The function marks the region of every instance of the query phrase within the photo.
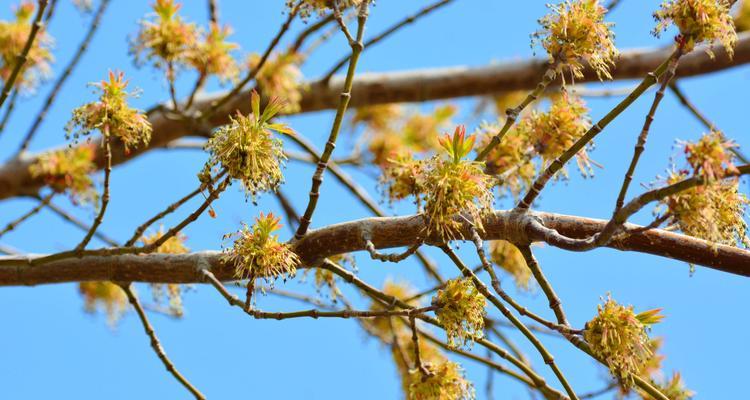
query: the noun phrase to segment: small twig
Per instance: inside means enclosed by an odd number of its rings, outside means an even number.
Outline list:
[[[414,22],[418,19],[448,4],[454,0],[440,0],[422,9],[416,13],[407,17],[370,39],[364,43],[364,47],[368,48],[389,37],[403,27],[408,25]],[[324,75],[323,82],[329,82],[333,75],[346,65],[346,63],[350,60],[351,56],[345,56],[332,68]],[[339,24],[345,27],[345,23],[341,22]],[[336,19],[338,22],[340,15]]]
[[[13,70],[4,84],[0,98],[0,108],[4,104],[14,86],[16,80],[20,74],[21,69],[28,59],[28,55],[39,31],[42,29],[42,19],[45,10],[48,4],[48,0],[39,0],[37,13],[26,42],[22,51],[16,58]]]
[[[118,285],[124,290],[130,303],[136,311],[146,333],[150,339],[151,346],[168,371],[188,390],[189,390],[196,399],[202,400],[206,398],[198,389],[191,384],[189,380],[182,375],[176,368],[174,364],[167,355],[162,346],[145,312],[132,288],[130,283],[119,283]]]
[[[369,238],[365,238],[366,248],[372,259],[377,260],[384,262],[391,262],[396,263],[402,261],[415,253],[423,243],[422,240],[419,240],[414,244],[407,248],[404,252],[400,253],[396,253],[388,254],[380,252],[377,250],[372,242]]]
[[[21,153],[27,150],[31,141],[50,109],[61,89],[80,61],[87,50],[100,24],[102,18],[111,0],[102,0],[92,21],[87,32],[73,57],[67,65],[49,93],[42,107],[22,142],[17,153]]]
[[[352,55],[333,125],[324,149],[315,172],[312,178],[312,186],[309,195],[308,203],[294,238],[298,240],[304,236],[309,227],[320,195],[319,190],[323,180],[323,175],[328,166],[329,161],[335,147],[335,145],[351,96],[351,90],[359,57],[364,48],[362,40],[368,15],[368,11],[369,1],[367,0],[361,4],[358,16],[358,28],[356,41],[350,41],[350,45],[352,49]]]
[[[36,214],[48,204],[56,193],[53,192],[43,198],[39,199],[39,203],[33,208],[19,217],[12,221],[7,224],[0,232],[0,237],[13,230],[19,225],[28,219]]]
[[[83,251],[102,222],[110,199],[110,178],[112,167],[111,137],[108,126],[106,124],[103,128],[103,134],[105,153],[104,185],[100,209],[98,214],[88,232],[75,250],[77,252]]]
[[[211,23],[218,24],[219,16],[218,0],[208,0],[209,20]]]
[[[19,89],[14,89],[9,101],[7,107],[0,123],[0,135],[3,132],[15,108],[16,103],[18,99],[19,93]]]
[[[409,317],[409,321],[412,332],[412,341],[414,346],[415,368],[418,369],[422,373],[423,377],[428,377],[434,374],[426,368],[422,361],[417,327],[416,326],[416,320],[413,315]]]
[[[47,209],[48,209],[68,222],[74,225],[80,229],[87,232],[90,228],[90,225],[86,224],[63,209],[51,202],[46,205]],[[106,235],[102,233],[97,230],[94,234],[94,238],[95,237],[106,243],[111,246],[119,246],[118,242],[112,239]]]

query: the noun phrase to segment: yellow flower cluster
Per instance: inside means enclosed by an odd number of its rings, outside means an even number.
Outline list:
[[[152,127],[146,116],[139,111],[130,107],[127,103],[127,99],[130,95],[126,90],[128,83],[124,78],[124,74],[110,71],[108,81],[104,80],[94,85],[100,92],[99,100],[84,105],[74,110],[72,118],[66,127],[69,136],[71,135],[76,139],[97,129],[105,136],[111,135],[121,140],[127,151],[140,145],[147,145],[151,140]]]
[[[181,285],[177,284],[165,284],[155,283],[150,285],[154,301],[158,304],[161,304],[166,293],[170,313],[175,316],[179,317],[183,315],[183,308],[182,295],[183,289]],[[183,234],[179,233],[168,239],[156,249],[156,253],[171,254],[184,254],[190,251],[185,245],[186,238]],[[151,235],[145,235],[140,240],[145,246],[155,242],[165,234],[164,230],[161,226],[160,229]]]
[[[519,249],[511,242],[503,240],[490,241],[489,249],[491,261],[512,276],[518,289],[529,290],[533,287],[534,282],[532,273]]]
[[[731,2],[727,0],[669,0],[663,2],[661,8],[654,13],[657,25],[653,33],[657,35],[673,24],[680,30],[686,51],[692,50],[696,44],[720,42],[731,58],[737,39],[734,23],[730,12]],[[709,54],[713,55],[710,49]]]
[[[298,54],[289,52],[280,54],[272,54],[261,69],[256,76],[256,80],[258,88],[266,97],[276,97],[284,100],[285,104],[281,111],[288,113],[298,112],[300,109],[300,102],[302,98],[302,89],[300,82],[302,74],[299,68],[299,64],[302,60]],[[260,61],[260,55],[256,54],[251,54],[248,58],[247,65],[251,70],[257,67]]]
[[[32,20],[36,6],[33,1],[23,1],[15,10],[15,21],[0,21],[0,80],[7,81],[16,65],[17,58],[22,52],[28,39],[32,26]],[[48,76],[50,71],[50,64],[53,60],[51,49],[53,41],[43,26],[38,32],[34,42],[28,53],[27,57],[14,83],[14,87],[18,89],[31,90],[35,89],[39,82]]]
[[[238,47],[235,43],[226,42],[231,33],[229,26],[222,27],[213,22],[206,33],[193,23],[186,22],[178,13],[182,5],[172,0],[157,0],[153,5],[153,18],[141,20],[139,32],[131,42],[130,49],[138,65],[150,63],[157,68],[166,68],[170,80],[175,79],[175,70],[180,67],[189,66],[195,68],[201,76],[217,75],[222,81],[230,81],[236,79],[239,69],[231,54]]]
[[[547,53],[551,64],[555,65],[558,71],[568,70],[573,79],[583,77],[583,62],[587,62],[594,70],[600,79],[604,78],[611,79],[610,70],[614,65],[615,60],[619,53],[614,44],[614,34],[611,30],[612,23],[603,22],[607,9],[597,0],[566,0],[556,5],[549,5],[551,12],[539,20],[542,29],[531,36],[536,40],[540,41]]]
[[[462,236],[460,232],[463,223],[454,218],[460,214],[478,229],[483,229],[481,216],[491,210],[493,199],[491,188],[493,184],[493,179],[483,171],[484,164],[464,159],[472,150],[475,138],[473,136],[465,137],[465,127],[458,125],[452,137],[447,134],[441,138],[440,143],[447,157],[434,156],[430,161],[424,175],[424,197],[425,203],[424,212],[427,222],[427,234],[435,234],[444,239],[454,239]]]
[[[230,123],[216,130],[205,146],[206,150],[210,152],[209,167],[220,165],[228,171],[229,176],[242,182],[246,190],[254,199],[257,193],[275,190],[283,180],[281,168],[286,158],[283,153],[281,140],[273,136],[274,132],[290,134],[294,132],[286,124],[270,122],[272,118],[280,111],[283,105],[280,101],[271,100],[261,114],[260,107],[260,96],[253,91],[251,98],[252,113],[247,116],[238,113],[236,117],[230,117]]]
[[[483,337],[486,298],[478,292],[470,278],[456,279],[447,281],[443,289],[439,290],[431,302],[440,307],[435,312],[438,320],[445,330],[448,338],[448,345],[455,347],[464,346]]]
[[[685,144],[684,149],[686,155],[687,161],[693,169],[693,173],[704,177],[710,181],[723,178],[728,174],[738,172],[733,162],[734,156],[730,149],[738,146],[734,142],[727,140],[721,132],[713,131],[702,136],[697,142],[693,143],[689,142]]]
[[[427,164],[425,160],[414,159],[410,156],[400,155],[393,159],[384,167],[380,182],[385,190],[385,194],[390,201],[405,199],[410,196],[414,196],[419,199],[420,194],[424,192],[424,173]]]
[[[627,388],[632,386],[634,376],[639,376],[644,367],[652,359],[651,342],[647,334],[649,326],[661,320],[660,310],[650,310],[639,314],[635,314],[632,306],[627,307],[619,304],[609,296],[602,305],[598,305],[598,314],[585,325],[584,338],[589,344],[594,355],[606,362],[613,376],[619,379],[622,385]]]
[[[475,391],[473,385],[465,378],[463,370],[458,364],[450,361],[446,361],[436,365],[425,365],[431,374],[426,376],[419,370],[412,371],[412,382],[409,389],[409,400],[471,400],[475,398]]]
[[[95,313],[99,307],[103,308],[107,315],[109,324],[114,325],[125,312],[128,305],[128,300],[126,295],[120,287],[110,282],[104,281],[88,281],[79,283],[79,293],[83,296],[85,310],[90,313]]]
[[[533,111],[521,121],[518,127],[519,135],[528,137],[535,150],[541,157],[545,166],[561,155],[575,143],[578,139],[584,135],[592,124],[588,115],[589,111],[582,99],[563,91],[562,94],[551,99],[551,104],[547,112]],[[582,149],[576,156],[579,169],[584,176],[591,176],[593,172],[586,149]]]
[[[496,177],[498,181],[497,185],[501,194],[509,194],[516,198],[530,186],[537,173],[537,166],[534,162],[535,150],[527,132],[514,128],[510,128],[501,141],[485,158],[485,172]],[[479,139],[479,148],[485,148],[501,128],[501,123],[482,123],[477,132]]]
[[[226,238],[236,237],[232,247],[225,250],[224,261],[235,266],[235,277],[239,279],[262,278],[269,283],[280,277],[284,279],[296,275],[296,268],[300,261],[297,255],[293,252],[288,244],[279,242],[278,236],[272,233],[281,228],[280,219],[271,213],[267,215],[261,213],[251,228],[243,224],[242,229],[233,234],[226,235]]]
[[[91,145],[84,145],[66,149],[62,149],[50,152],[42,153],[38,158],[28,169],[33,178],[41,178],[56,193],[68,192],[73,201],[83,203],[95,200],[97,194],[93,189],[93,184],[90,174],[96,169],[93,162],[94,150]]]
[[[746,196],[739,191],[739,180],[735,178],[718,181],[688,189],[668,197],[661,201],[666,207],[668,213],[675,219],[680,230],[686,234],[717,243],[735,246],[738,240],[746,244],[750,243],[747,237],[747,225],[744,219],[744,212],[749,202]],[[667,180],[667,184],[673,184],[688,177],[685,173],[672,173]]]

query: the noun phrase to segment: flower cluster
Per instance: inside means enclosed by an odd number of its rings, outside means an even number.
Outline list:
[[[689,142],[684,145],[684,150],[686,155],[687,161],[692,168],[695,175],[701,176],[710,181],[723,178],[729,173],[734,173],[738,172],[734,164],[734,154],[729,150],[738,146],[733,142],[725,139],[723,133],[716,131],[712,131],[711,133],[703,135],[697,142],[693,143]]]
[[[231,28],[227,26],[222,27],[215,23],[211,23],[209,30],[205,33],[201,33],[201,38],[196,44],[194,49],[190,52],[187,62],[199,72],[200,76],[207,76],[216,75],[223,82],[236,80],[239,74],[239,66],[231,54],[235,50],[239,47],[238,45],[227,41],[232,32]]]
[[[383,168],[389,165],[390,160],[413,153],[425,153],[439,148],[437,138],[441,129],[450,124],[450,120],[456,112],[456,107],[449,105],[436,107],[431,113],[426,114],[415,111],[405,112],[400,106],[391,104],[358,108],[351,121],[352,125],[362,124],[366,126],[365,134],[370,138],[368,149],[372,156],[374,164]]]
[[[483,336],[486,301],[485,297],[480,294],[469,278],[451,280],[446,283],[443,289],[439,290],[431,302],[440,307],[435,312],[438,320],[445,330],[448,338],[449,346],[459,347]]]
[[[453,239],[461,236],[460,230],[462,223],[454,218],[460,214],[478,229],[483,229],[481,216],[490,210],[493,200],[491,189],[493,182],[492,178],[483,171],[483,163],[471,161],[463,159],[471,152],[475,140],[474,136],[465,137],[465,126],[458,126],[455,130],[453,136],[446,134],[440,140],[440,144],[448,158],[437,156],[431,159],[425,172],[424,181],[424,195],[425,205],[424,212],[427,222],[427,234],[435,234],[444,239]]]
[[[614,43],[614,34],[611,30],[612,23],[603,22],[607,10],[596,0],[566,0],[556,5],[549,5],[551,12],[539,20],[542,29],[536,32],[532,36],[535,41],[539,40],[547,53],[551,64],[555,65],[558,71],[568,70],[574,79],[583,77],[583,62],[587,62],[596,72],[600,79],[605,78],[611,79],[610,70],[614,65],[614,60],[619,55]]]
[[[652,382],[655,387],[670,400],[688,400],[692,399],[695,393],[685,387],[679,372],[675,372],[668,381],[662,383]],[[639,394],[643,400],[656,400],[646,392],[640,391],[639,390]]]
[[[562,94],[553,98],[547,112],[534,111],[522,120],[518,127],[521,135],[527,136],[535,150],[542,158],[545,165],[549,163],[561,155],[573,145],[578,139],[584,135],[591,125],[588,110],[583,100],[567,92],[562,92]],[[589,176],[593,173],[586,149],[582,149],[577,155],[578,168],[584,176]]]
[[[108,81],[104,80],[94,85],[100,92],[99,100],[84,105],[74,110],[72,118],[66,127],[67,133],[77,139],[81,136],[86,135],[95,130],[99,130],[106,138],[112,135],[122,141],[127,151],[140,145],[147,145],[151,139],[152,127],[146,116],[139,111],[130,107],[127,103],[127,99],[131,94],[125,90],[129,82],[124,79],[124,74],[110,71]]]
[[[300,102],[302,98],[302,90],[300,83],[302,74],[298,66],[301,61],[301,57],[298,54],[286,52],[281,54],[273,54],[266,62],[262,68],[256,75],[256,80],[258,88],[265,96],[284,99],[285,104],[281,111],[288,113],[292,113],[300,111]],[[261,58],[258,54],[251,54],[248,58],[247,64],[249,69],[252,70],[258,66]]]
[[[240,279],[262,278],[269,283],[280,277],[284,279],[296,275],[296,268],[300,261],[298,257],[288,244],[279,242],[278,235],[272,234],[281,227],[279,218],[270,213],[265,216],[262,212],[251,228],[243,224],[242,229],[233,234],[226,235],[225,238],[236,237],[232,247],[225,250],[224,261],[235,266],[235,278]]]
[[[446,361],[436,365],[425,365],[430,374],[425,376],[421,371],[417,370],[412,372],[412,382],[409,389],[409,400],[470,400],[475,398],[475,391],[473,385],[465,378],[463,370],[458,364],[450,361]]]
[[[16,21],[0,21],[0,80],[7,81],[16,65],[17,58],[22,52],[28,39],[32,26],[32,19],[36,7],[32,1],[24,1],[14,10]],[[38,32],[34,42],[29,51],[26,59],[14,83],[14,87],[27,90],[33,90],[39,82],[48,76],[50,71],[50,63],[54,60],[51,51],[52,39],[42,26]]]
[[[157,0],[153,5],[153,20],[143,20],[140,24],[140,30],[131,44],[131,52],[135,56],[136,64],[142,64],[150,61],[156,68],[162,68],[166,66],[187,63],[191,53],[198,40],[198,30],[195,24],[186,22],[177,14],[182,5],[172,0]]]
[[[214,134],[208,141],[205,147],[211,155],[207,165],[212,166],[220,165],[228,171],[229,176],[242,182],[247,192],[255,198],[257,192],[274,191],[283,180],[281,169],[286,158],[283,153],[281,140],[273,136],[274,132],[292,134],[291,128],[284,124],[271,122],[272,118],[278,113],[283,106],[281,102],[272,99],[261,114],[260,107],[260,96],[253,91],[251,98],[252,113],[247,116],[238,113],[236,117],[230,117],[230,123],[216,130]]]
[[[690,51],[699,43],[713,43],[718,41],[723,45],[730,57],[733,55],[735,45],[737,41],[737,36],[732,17],[730,13],[731,2],[727,0],[665,0],[662,4],[661,8],[654,13],[657,24],[653,34],[658,35],[672,24],[678,28],[684,40],[685,51]],[[709,55],[714,55],[709,49]]]
[[[426,161],[412,158],[411,155],[401,155],[392,160],[384,167],[380,181],[385,190],[385,194],[390,201],[405,199],[410,196],[414,196],[418,199],[420,194],[423,193],[424,182],[423,182],[426,165]]]
[[[491,260],[502,269],[512,276],[516,284],[519,289],[529,290],[533,287],[534,281],[532,278],[532,273],[519,249],[511,242],[504,240],[496,240],[490,242],[489,248]]]
[[[739,180],[735,178],[718,181],[688,189],[667,197],[661,201],[662,206],[666,206],[666,211],[675,221],[680,230],[686,234],[717,243],[729,245],[735,245],[739,240],[746,244],[750,243],[747,237],[747,225],[744,219],[744,212],[749,202],[745,195],[739,191]],[[668,178],[666,184],[672,184],[678,182],[688,177],[684,172],[673,172]]]
[[[128,300],[126,295],[120,287],[110,282],[104,281],[88,281],[79,283],[79,293],[83,296],[85,310],[90,313],[96,312],[99,307],[103,308],[107,315],[109,324],[114,325],[125,312],[128,305]]]
[[[178,317],[183,315],[183,304],[181,295],[183,290],[182,286],[178,284],[165,284],[155,283],[150,285],[154,301],[158,304],[161,304],[165,296],[165,291],[168,302],[169,312],[173,315]],[[185,245],[185,241],[186,237],[180,233],[169,238],[156,249],[156,253],[171,254],[184,254],[190,251]],[[140,240],[145,246],[155,242],[162,237],[165,233],[161,226],[160,229],[152,234],[143,236]]]
[[[33,178],[41,178],[56,193],[68,192],[73,201],[83,203],[95,200],[96,193],[93,189],[93,184],[90,174],[96,169],[93,162],[94,156],[94,148],[88,144],[67,149],[62,149],[50,152],[42,153],[28,169]]]
[[[609,296],[602,305],[598,305],[598,314],[585,325],[584,338],[590,345],[595,356],[605,361],[614,377],[618,378],[625,388],[632,386],[634,376],[638,376],[648,362],[652,359],[651,342],[647,333],[649,326],[659,322],[662,318],[658,309],[635,314],[632,306],[627,307],[619,304]]]
[[[497,185],[501,194],[509,194],[516,198],[530,186],[537,173],[537,166],[534,162],[535,151],[527,132],[512,127],[505,135],[502,140],[485,158],[485,172],[498,178]],[[477,132],[479,148],[484,148],[489,144],[492,138],[501,128],[501,124],[482,123]]]

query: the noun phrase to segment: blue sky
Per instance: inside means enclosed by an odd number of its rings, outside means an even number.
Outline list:
[[[210,287],[197,286],[185,295],[186,316],[179,321],[158,315],[150,316],[166,349],[178,368],[210,398],[359,398],[366,399],[398,398],[400,387],[388,350],[366,336],[354,321],[332,320],[255,321],[233,308]],[[618,300],[642,310],[662,306],[666,318],[652,333],[665,338],[665,371],[679,370],[699,399],[738,398],[750,349],[746,337],[750,325],[741,307],[750,300],[746,279],[698,267],[692,277],[686,264],[650,256],[603,249],[580,255],[546,247],[536,248],[539,261],[561,297],[573,323],[580,327],[594,314],[599,298],[609,292]],[[189,398],[154,355],[134,313],[127,314],[114,329],[107,326],[105,316],[86,314],[74,283],[27,288],[0,288],[0,397],[11,399],[74,398],[82,399]],[[544,1],[508,2],[459,0],[363,53],[359,71],[370,72],[415,69],[440,66],[475,65],[530,57],[529,34],[537,29],[536,20],[546,12]],[[31,147],[35,151],[65,143],[63,128],[73,108],[93,98],[86,83],[104,78],[108,69],[121,69],[144,94],[132,103],[143,109],[166,99],[165,84],[155,70],[135,68],[127,50],[127,38],[137,30],[137,20],[147,13],[150,1],[114,0],[89,51],[65,87]],[[197,151],[154,151],[113,170],[111,204],[101,230],[121,241],[128,238],[135,226],[196,186],[196,174],[206,157]],[[591,157],[605,166],[587,181],[573,174],[571,181],[558,183],[544,193],[538,209],[601,218],[608,217],[653,92],[625,112],[598,139]],[[750,69],[743,67],[680,82],[700,109],[741,145],[749,145],[744,117]],[[704,129],[668,94],[658,112],[646,150],[635,177],[635,184],[648,183],[668,167],[676,139],[696,139]],[[253,206],[235,185],[215,205],[218,219],[202,218],[185,231],[192,250],[219,249],[222,235],[237,229],[242,221],[250,222],[260,211],[279,211],[275,200],[266,194]],[[283,19],[283,1],[222,0],[221,19],[233,26],[244,53],[263,50]],[[4,243],[32,253],[54,252],[74,246],[83,234],[46,211],[1,239]],[[669,43],[669,34],[658,40],[651,36],[652,12],[659,2],[624,1],[612,14],[618,48],[651,47]],[[62,0],[49,30],[56,40],[54,72],[59,73],[85,32],[90,17],[81,16],[67,0]],[[551,338],[545,341],[576,389],[582,392],[601,387],[606,372],[565,342]],[[313,228],[370,215],[330,178],[325,181]],[[49,84],[40,88],[40,96],[24,98],[0,141],[0,158],[7,159],[14,151],[49,90]],[[414,261],[387,265],[358,255],[359,276],[378,286],[387,278],[408,279],[425,288],[428,284]],[[382,0],[372,10],[367,32],[373,35],[427,2]],[[321,112],[288,118],[287,122],[322,148],[334,113]],[[298,210],[306,205],[311,166],[289,163],[283,188]],[[320,75],[348,51],[341,36],[322,46],[302,69],[308,79]],[[528,399],[525,389],[503,376],[495,375],[495,398]],[[4,221],[34,206],[30,200],[16,199],[0,203]],[[184,13],[190,20],[205,23],[206,9],[204,0],[185,0]],[[265,310],[295,310],[303,305],[266,296],[257,302]],[[485,369],[466,361],[467,376],[477,385],[479,398],[484,398]],[[618,98],[587,99],[595,119],[605,114]],[[542,294],[518,294],[520,300],[549,316]],[[526,345],[528,356],[549,382],[555,382],[539,357]],[[345,155],[355,140],[345,132],[335,154]],[[431,251],[446,276],[457,273],[443,256]],[[374,181],[367,174],[351,173],[376,196]],[[192,76],[185,75],[178,86],[183,94],[192,86]],[[414,212],[408,203],[390,210],[399,214]],[[456,101],[464,114],[471,113],[471,101]],[[9,1],[1,2],[0,17],[9,18]],[[626,87],[632,82],[618,82],[587,87]],[[92,210],[74,210],[79,217],[92,219]],[[163,221],[170,226],[185,215],[180,213]],[[144,301],[150,298],[148,287],[138,286]],[[644,213],[635,219],[644,223],[651,215]],[[306,287],[294,281],[290,288]],[[643,188],[633,184],[632,194]],[[58,204],[74,209],[59,198]],[[294,32],[305,26],[296,22]]]

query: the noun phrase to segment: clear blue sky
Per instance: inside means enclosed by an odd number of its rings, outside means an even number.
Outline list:
[[[333,320],[255,321],[228,305],[212,288],[199,286],[185,295],[186,316],[180,321],[157,315],[151,317],[167,351],[180,370],[210,398],[365,399],[399,398],[399,383],[388,350],[365,335],[354,321]],[[665,338],[665,371],[679,370],[699,399],[741,398],[750,348],[746,334],[750,327],[744,307],[750,299],[747,279],[698,267],[691,278],[687,264],[649,256],[600,250],[578,255],[545,246],[536,250],[541,263],[559,293],[574,324],[580,326],[594,314],[599,298],[609,292],[618,300],[640,310],[663,306],[666,318],[652,333]],[[130,313],[112,330],[101,315],[85,314],[75,283],[28,288],[0,288],[0,399],[76,398],[80,399],[189,398],[154,355],[135,315]],[[435,66],[474,65],[530,57],[529,36],[537,27],[536,20],[546,12],[543,1],[513,2],[459,0],[364,53],[359,70],[364,72],[414,69]],[[66,86],[32,146],[35,151],[65,143],[63,128],[71,109],[93,98],[85,83],[103,78],[108,69],[121,69],[144,94],[133,103],[144,109],[167,98],[161,76],[149,69],[135,69],[127,52],[126,38],[137,30],[136,21],[148,12],[150,1],[113,0],[102,30]],[[120,240],[127,239],[136,225],[196,186],[195,175],[206,156],[198,152],[154,151],[113,171],[111,204],[101,230]],[[574,174],[569,182],[556,184],[545,193],[538,208],[550,211],[607,218],[652,95],[648,94],[627,111],[598,139],[592,157],[605,166],[594,179],[584,180]],[[750,70],[744,67],[680,82],[695,103],[731,137],[747,145],[746,100]],[[646,183],[667,169],[676,138],[694,139],[703,128],[668,95],[658,113],[635,183]],[[265,195],[256,207],[247,201],[236,185],[216,203],[218,219],[202,218],[185,232],[192,250],[219,249],[222,236],[263,211],[278,211],[274,198]],[[283,1],[222,0],[221,19],[231,24],[244,52],[263,50],[282,20]],[[82,233],[46,211],[22,227],[2,238],[2,242],[32,253],[55,252],[78,243]],[[661,46],[670,40],[650,37],[655,1],[626,0],[612,13],[619,49]],[[82,37],[90,17],[81,17],[67,0],[62,0],[50,30],[56,41],[54,72],[59,73]],[[579,391],[600,388],[605,371],[566,343],[552,338],[546,342]],[[330,178],[324,184],[314,227],[369,216]],[[411,279],[422,287],[427,284],[415,263],[383,264],[357,255],[360,276],[378,286],[387,277]],[[5,159],[14,151],[45,96],[23,99],[0,141],[0,158]],[[373,8],[367,31],[372,35],[427,2],[382,0]],[[333,116],[330,111],[288,118],[290,125],[322,146]],[[305,205],[311,167],[290,163],[283,188],[299,210]],[[348,50],[345,41],[338,36],[312,57],[303,72],[308,79],[318,76]],[[495,383],[496,399],[528,399],[525,388],[498,374]],[[6,221],[32,207],[32,201],[19,199],[0,203],[2,219]],[[184,15],[204,24],[207,11],[203,0],[185,0]],[[305,306],[267,296],[257,303],[265,310],[294,310]],[[463,363],[483,399],[486,370],[468,361]],[[546,302],[540,294],[519,294],[521,300],[547,316]],[[594,119],[613,107],[617,99],[590,99]],[[534,351],[527,349],[532,362],[550,382],[556,382]],[[456,274],[444,257],[434,254],[445,274]],[[344,133],[337,154],[345,154],[353,140]],[[363,185],[374,190],[375,182],[366,175],[355,174]],[[10,0],[0,4],[0,17],[8,19]],[[182,94],[192,85],[192,77],[179,82]],[[608,85],[590,84],[590,88],[628,86],[628,81]],[[471,102],[459,101],[465,113],[471,112]],[[91,219],[91,210],[78,210],[75,214]],[[144,300],[149,299],[147,286],[138,286]],[[406,204],[393,212],[412,212]],[[173,224],[182,214],[164,221]],[[39,90],[46,95],[49,84]]]

